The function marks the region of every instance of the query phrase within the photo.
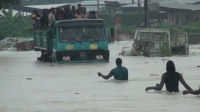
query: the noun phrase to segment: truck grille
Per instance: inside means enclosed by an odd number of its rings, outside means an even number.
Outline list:
[[[56,54],[57,61],[63,61],[63,57],[71,56],[70,57],[70,61],[74,61],[89,60],[97,60],[96,56],[98,55],[102,55],[104,58],[102,59],[107,60],[109,59],[109,51],[107,50],[77,50],[75,51],[57,51]]]

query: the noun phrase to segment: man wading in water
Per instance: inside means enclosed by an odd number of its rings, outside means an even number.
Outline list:
[[[98,76],[99,76],[107,80],[111,77],[114,76],[114,79],[119,80],[128,80],[128,69],[125,67],[121,66],[122,62],[122,61],[119,57],[118,59],[117,57],[116,62],[117,67],[111,70],[109,74],[106,76],[102,75],[99,71]]]
[[[153,89],[159,91],[162,89],[164,84],[166,85],[166,90],[170,92],[179,92],[179,80],[182,83],[187,90],[192,90],[190,86],[186,83],[182,75],[179,73],[174,70],[176,70],[173,61],[168,61],[166,65],[166,70],[167,72],[162,75],[160,84],[158,84],[154,87],[148,87],[147,86],[146,91]]]

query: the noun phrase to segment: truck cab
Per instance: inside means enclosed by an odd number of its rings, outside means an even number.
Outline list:
[[[186,32],[174,33],[171,35],[169,30],[167,29],[163,29],[145,28],[138,28],[137,30],[136,28],[135,36],[134,40],[133,47],[139,54],[142,54],[146,56],[163,56],[180,55],[189,55],[188,35]]]
[[[38,58],[38,60],[43,61],[47,61],[60,63],[81,62],[109,62],[109,58],[110,54],[108,47],[108,43],[107,34],[106,34],[104,21],[101,19],[73,19],[69,20],[55,21],[52,26],[47,29],[49,30],[43,31],[35,31],[34,33],[35,47],[35,51],[41,51],[41,57]]]

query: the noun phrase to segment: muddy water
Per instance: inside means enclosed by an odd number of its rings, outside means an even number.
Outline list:
[[[166,61],[162,61],[161,57],[156,58],[134,57],[121,57],[123,60],[123,65],[129,69],[129,82],[123,82],[112,80],[104,80],[97,76],[97,72],[101,72],[106,75],[115,65],[115,61],[123,45],[131,44],[131,42],[124,42],[122,43],[109,44],[111,52],[110,63],[104,63],[70,64],[54,64],[37,62],[35,58],[41,55],[34,51],[26,52],[0,52],[0,112],[134,112],[185,112],[199,112],[200,96],[195,96],[191,95],[183,96],[181,92],[185,89],[181,84],[180,87],[180,93],[174,94],[166,93],[165,88],[160,92],[150,91],[146,93],[145,89],[148,85],[152,86],[160,82],[160,75],[165,71],[165,67]],[[181,57],[177,56],[173,57],[167,57],[164,59],[170,59],[174,61],[178,70],[182,73],[187,83],[194,89],[198,89],[200,85],[200,76],[199,72],[200,68],[196,68],[199,64],[200,55],[192,55],[188,57]],[[194,49],[196,53],[199,49]],[[159,76],[155,75],[150,74],[158,74]]]

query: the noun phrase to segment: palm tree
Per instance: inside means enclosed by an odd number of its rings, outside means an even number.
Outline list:
[[[28,18],[27,20],[28,17],[22,17],[22,16],[21,12],[16,13],[13,17],[13,9],[14,8],[10,7],[7,12],[4,8],[2,11],[2,14],[0,14],[0,18],[2,18],[0,22],[1,26],[0,24],[1,35],[0,33],[0,39],[4,38],[8,36],[16,37],[19,36],[23,36],[27,34],[26,28],[27,30],[31,25],[31,23]],[[25,18],[27,19],[24,19]]]
[[[21,12],[17,12],[13,17],[13,8],[11,7],[10,6],[7,12],[6,9],[2,9],[2,13],[4,14],[0,14],[0,17],[6,18],[10,18],[14,17],[21,16]]]

